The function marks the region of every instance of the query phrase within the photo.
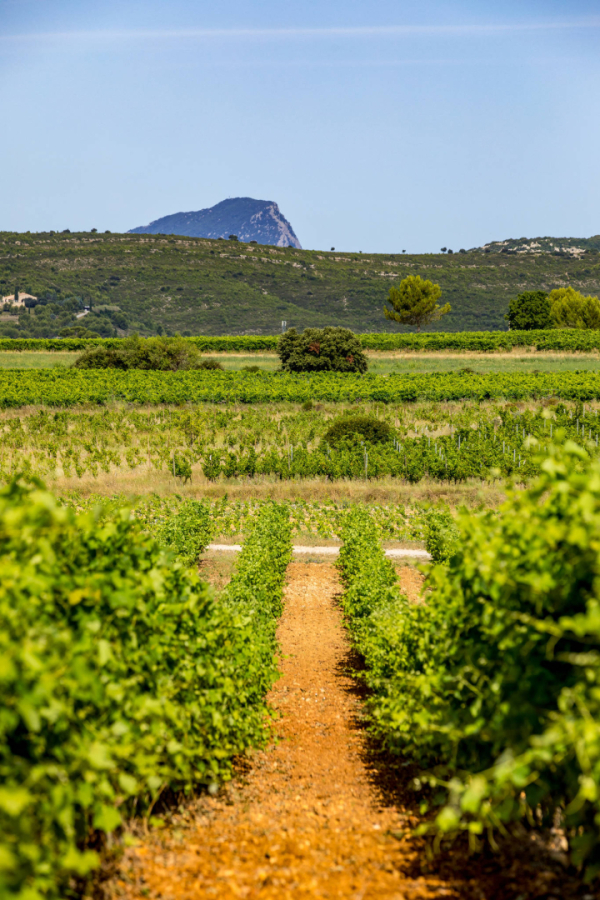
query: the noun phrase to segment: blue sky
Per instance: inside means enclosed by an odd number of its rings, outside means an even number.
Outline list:
[[[306,248],[391,252],[436,252],[441,246],[470,248],[495,239],[526,236],[588,236],[600,232],[600,2],[588,0],[444,0],[360,0],[281,0],[209,2],[197,0],[0,0],[0,230],[126,230],[172,212],[204,208],[232,195],[276,200]]]

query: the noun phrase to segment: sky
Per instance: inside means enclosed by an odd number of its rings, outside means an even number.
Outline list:
[[[600,0],[295,0],[92,0],[0,0],[0,230],[23,231],[74,230],[125,231],[171,213],[207,208],[228,197],[245,196],[277,202],[305,248],[371,252],[437,252],[444,246],[457,250],[509,238],[545,236],[585,237],[600,233]]]

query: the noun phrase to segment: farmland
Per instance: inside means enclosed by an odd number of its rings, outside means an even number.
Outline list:
[[[600,435],[600,380],[594,336],[575,352],[527,349],[518,347],[419,349],[368,349],[373,366],[367,375],[290,375],[276,371],[269,347],[215,349],[226,371],[162,372],[69,369],[67,351],[32,347],[8,354],[25,364],[0,367],[0,601],[3,704],[0,806],[1,890],[6,897],[86,897],[94,890],[107,898],[236,896],[328,891],[347,897],[360,888],[367,897],[463,898],[535,896],[541,870],[554,896],[577,897],[597,884],[597,614]],[[364,434],[351,430],[365,421],[378,427]]]
[[[409,407],[376,403],[369,405],[391,429],[386,442],[367,446],[364,441],[348,440],[332,446],[326,439],[327,430],[335,421],[352,420],[360,406],[329,403],[304,409],[285,404],[230,405],[225,410],[206,403],[191,410],[171,409],[138,410],[118,407],[97,412],[81,411],[38,412],[24,415],[6,414],[0,420],[1,445],[0,468],[4,480],[21,471],[49,480],[96,479],[100,473],[116,478],[122,473],[161,474],[176,485],[199,479],[204,486],[250,479],[265,482],[320,480],[328,483],[389,477],[416,484],[426,478],[437,482],[462,483],[474,479],[519,478],[524,482],[539,471],[538,458],[555,439],[579,441],[592,456],[599,454],[600,404],[529,402],[520,406],[502,401],[485,403],[423,403]]]

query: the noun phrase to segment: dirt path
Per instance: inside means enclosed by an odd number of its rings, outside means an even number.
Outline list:
[[[295,562],[289,566],[285,611],[279,628],[283,675],[270,696],[271,704],[282,713],[275,727],[279,742],[255,755],[243,776],[215,798],[205,798],[162,832],[154,833],[126,855],[112,895],[130,898],[159,897],[163,900],[195,900],[199,898],[281,900],[304,898],[352,898],[356,900],[412,900],[442,896],[457,898],[460,893],[434,876],[412,878],[402,874],[409,870],[416,850],[401,834],[416,821],[396,808],[386,808],[371,782],[364,761],[364,736],[357,723],[361,708],[350,678],[345,672],[348,643],[335,597],[339,590],[336,570],[332,565]]]

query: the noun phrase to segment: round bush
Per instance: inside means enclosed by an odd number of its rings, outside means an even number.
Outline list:
[[[218,361],[212,358],[207,358],[209,359],[202,360],[197,366],[198,369],[213,370],[223,370],[223,365]]]
[[[367,370],[368,364],[367,359],[361,347],[360,339],[351,331],[345,328],[328,326],[322,329],[310,328],[305,330],[299,335],[295,328],[290,329],[279,338],[277,350],[283,370],[289,372],[335,372],[364,374]]]
[[[323,437],[323,442],[335,447],[342,443],[351,441],[357,437],[370,444],[384,443],[390,440],[392,434],[392,430],[388,423],[369,416],[345,417],[333,423]]]

